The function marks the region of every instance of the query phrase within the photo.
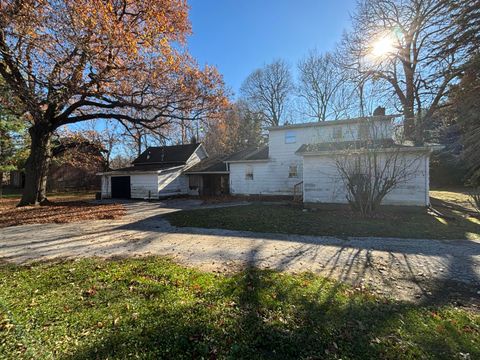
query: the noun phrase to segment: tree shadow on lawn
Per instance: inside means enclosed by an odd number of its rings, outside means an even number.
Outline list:
[[[258,359],[381,358],[386,359],[432,357],[451,359],[458,356],[459,352],[470,353],[472,359],[480,354],[479,349],[460,335],[462,324],[451,324],[427,308],[421,308],[408,304],[376,299],[367,292],[358,292],[339,284],[307,274],[294,278],[280,273],[248,267],[245,271],[227,278],[217,289],[200,294],[193,303],[173,309],[154,309],[142,314],[142,318],[127,323],[122,327],[75,351],[73,355],[63,359],[76,359],[147,358],[159,358],[192,359],[207,358]],[[163,296],[162,292],[155,292],[145,292],[144,296],[153,299]],[[257,262],[252,256],[251,263]]]
[[[28,243],[5,242],[1,249],[12,253],[3,260],[14,260],[32,254],[51,258],[67,252],[72,256],[88,256],[88,254],[112,254],[112,256],[127,256],[131,253],[140,254],[150,252],[152,245],[158,246],[162,253],[175,253],[175,245],[167,241],[163,246],[164,238],[172,234],[181,235],[175,241],[181,245],[185,241],[184,256],[187,251],[195,252],[203,262],[219,259],[226,262],[233,261],[259,267],[270,267],[277,270],[313,271],[337,280],[344,281],[359,287],[367,276],[373,276],[373,280],[381,286],[392,289],[414,283],[415,287],[411,292],[420,293],[420,299],[413,299],[417,302],[440,305],[456,301],[460,303],[479,303],[478,291],[480,282],[478,274],[480,242],[466,240],[449,240],[371,239],[353,238],[346,240],[333,237],[316,237],[300,235],[269,234],[198,228],[177,228],[170,226],[164,218],[155,215],[140,220],[87,234],[76,234],[73,225],[69,225],[70,232],[48,235],[48,241],[26,242]],[[207,235],[219,245],[211,246],[201,255],[201,237],[192,239],[192,235]],[[4,231],[12,233],[24,230],[26,239],[32,234],[32,228],[11,228]],[[402,268],[401,278],[392,278],[391,274]],[[226,236],[231,239],[229,244],[224,245],[223,240]],[[379,264],[377,252],[384,253]],[[271,242],[280,242],[279,251]],[[299,269],[298,264],[303,262],[307,264]],[[86,244],[91,244],[92,248],[87,251]],[[244,251],[232,248],[233,244]]]

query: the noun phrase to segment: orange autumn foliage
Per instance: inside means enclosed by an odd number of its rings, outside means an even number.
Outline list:
[[[186,49],[186,38],[192,32],[188,16],[188,6],[185,0],[23,0],[0,0],[0,74],[19,101],[22,114],[27,115],[31,122],[32,149],[26,165],[27,181],[22,204],[42,202],[44,196],[43,181],[39,177],[45,176],[48,165],[50,139],[55,130],[64,125],[95,119],[112,119],[127,123],[137,124],[150,130],[168,127],[172,122],[215,117],[228,105],[222,77],[213,66],[200,67]]]

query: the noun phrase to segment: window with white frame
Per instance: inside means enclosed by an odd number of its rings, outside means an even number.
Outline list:
[[[248,180],[253,180],[254,178],[253,169],[252,165],[247,165],[245,169],[245,179]]]
[[[296,164],[291,164],[289,167],[289,178],[297,178],[298,176],[298,165]]]
[[[285,143],[288,144],[296,143],[296,133],[293,131],[287,131],[285,134]]]
[[[343,128],[340,126],[334,126],[332,132],[333,130],[333,139],[338,140],[343,138]]]

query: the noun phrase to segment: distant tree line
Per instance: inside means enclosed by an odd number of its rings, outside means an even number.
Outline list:
[[[381,105],[391,113],[402,114],[404,119],[405,139],[418,145],[428,142],[439,142],[456,149],[454,161],[462,163],[468,169],[465,180],[479,182],[480,161],[478,125],[479,121],[478,54],[480,35],[480,0],[361,0],[352,16],[352,27],[342,38],[331,52],[321,53],[314,49],[296,64],[296,72],[285,60],[277,59],[255,70],[246,78],[241,87],[239,97],[243,111],[251,119],[253,115],[263,128],[293,122],[322,121],[371,115],[374,108]],[[445,137],[448,131],[455,131],[457,136]]]

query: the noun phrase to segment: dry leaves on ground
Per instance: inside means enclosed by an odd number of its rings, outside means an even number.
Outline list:
[[[58,201],[52,202],[47,205],[37,206],[29,206],[17,208],[18,199],[6,199],[0,201],[0,228],[25,224],[52,223],[67,223],[88,220],[111,219],[118,219],[126,214],[126,210],[124,206],[120,204],[99,204],[76,200],[66,201]]]

